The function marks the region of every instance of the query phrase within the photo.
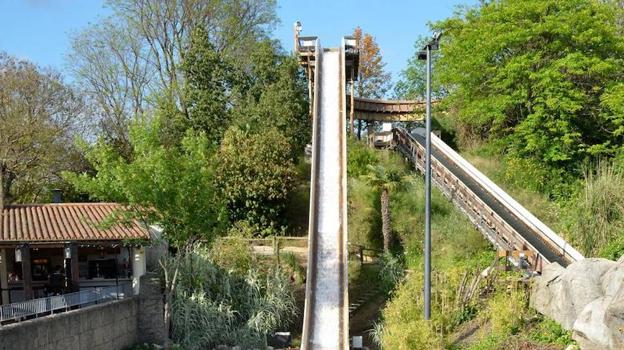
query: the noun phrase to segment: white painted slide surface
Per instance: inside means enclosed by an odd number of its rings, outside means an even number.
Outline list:
[[[315,81],[312,170],[309,242],[309,260],[302,345],[302,349],[349,349],[348,335],[347,259],[346,244],[347,229],[346,220],[346,128],[344,115],[343,54],[341,50],[323,50],[317,45]]]

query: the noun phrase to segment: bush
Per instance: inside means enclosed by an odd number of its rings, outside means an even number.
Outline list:
[[[293,187],[296,173],[289,142],[276,128],[270,128],[257,131],[244,130],[237,127],[232,127],[226,132],[217,156],[217,168],[215,172],[216,183],[226,201],[230,215],[230,219],[234,221],[244,220],[254,227],[259,235],[266,236],[281,230],[284,224],[283,219],[283,213],[288,196]]]
[[[517,333],[523,322],[523,316],[527,307],[525,291],[513,290],[510,292],[499,292],[487,301],[487,311],[485,315],[491,322],[491,333],[501,338]]]
[[[250,245],[245,241],[239,237],[235,236],[228,236],[230,237],[217,239],[213,244],[210,250],[210,255],[213,262],[220,267],[226,270],[241,274],[250,270],[254,265],[254,259]]]
[[[353,138],[349,138],[347,148],[348,153],[347,160],[347,170],[348,176],[356,178],[369,172],[368,166],[378,164],[379,160],[378,154],[374,150],[367,146],[364,142],[356,140]]]
[[[266,346],[266,335],[282,327],[287,327],[297,312],[293,291],[287,276],[279,269],[273,269],[264,274],[254,269],[244,272],[236,272],[224,269],[215,263],[208,249],[198,246],[181,256],[179,267],[178,282],[172,305],[172,339],[186,349],[198,349],[213,348],[221,344],[232,346],[237,345],[247,348],[261,348]]]
[[[301,266],[295,254],[290,252],[280,254],[280,258],[282,267],[288,274],[291,278],[292,281],[298,284],[302,284],[306,276],[306,272],[305,268]]]
[[[381,266],[378,277],[385,292],[390,292],[396,288],[403,279],[405,272],[405,267],[404,262],[401,257],[395,256],[389,253],[386,253],[381,257],[380,262]]]
[[[349,178],[348,183],[348,216],[347,216],[349,232],[349,242],[355,245],[360,245],[368,248],[381,249],[382,245],[381,222],[379,194],[375,189],[368,185],[362,180],[355,178]]]
[[[619,258],[618,254],[621,254],[624,246],[624,188],[624,172],[618,169],[611,163],[599,163],[595,172],[586,172],[584,188],[568,204],[571,236],[575,245],[579,247],[585,255],[592,256],[599,255],[614,258]]]

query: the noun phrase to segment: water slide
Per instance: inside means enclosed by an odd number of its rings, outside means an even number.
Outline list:
[[[339,49],[323,49],[317,39],[314,51],[315,58],[313,112],[312,156],[309,237],[309,261],[308,265],[302,341],[301,349],[325,349],[340,350],[349,348],[348,329],[348,292],[347,233],[346,132],[345,79],[345,44]]]

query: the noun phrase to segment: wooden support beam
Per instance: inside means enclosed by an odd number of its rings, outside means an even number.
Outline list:
[[[361,140],[362,123],[363,122],[360,118],[358,121],[358,125],[357,136],[358,140]]]
[[[80,281],[79,270],[78,245],[75,243],[71,243],[69,249],[70,247],[70,263],[71,283],[71,287],[72,291],[80,291],[79,279]]]
[[[20,246],[22,271],[23,288],[23,292],[24,300],[29,300],[34,298],[32,283],[32,275],[31,254],[30,247],[27,243]]]
[[[0,305],[7,304],[10,302],[9,288],[8,283],[8,271],[7,250],[5,247],[0,250],[0,287],[1,291],[0,296]]]

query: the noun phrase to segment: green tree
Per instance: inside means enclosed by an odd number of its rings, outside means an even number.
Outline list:
[[[409,179],[401,174],[398,170],[380,165],[368,165],[369,172],[361,177],[362,179],[372,186],[379,190],[380,194],[381,213],[382,221],[382,230],[384,251],[388,253],[390,248],[392,228],[391,225],[390,200],[390,193],[398,189],[405,187],[409,181]]]
[[[277,42],[265,40],[256,44],[251,53],[251,59],[250,72],[247,76],[247,86],[240,89],[245,91],[243,99],[240,103],[236,112],[237,124],[242,126],[249,125],[254,128],[261,129],[275,127],[287,138],[294,156],[301,153],[306,144],[310,141],[311,123],[308,113],[308,107],[305,77],[301,73],[296,59],[283,53]]]
[[[217,155],[217,167],[215,173],[215,180],[222,195],[226,200],[232,221],[246,221],[262,234],[274,233],[283,223],[281,219],[288,194],[293,188],[295,173],[295,167],[291,157],[290,143],[275,127],[260,131],[246,130],[236,127],[232,127],[226,132]]]
[[[89,194],[93,199],[117,202],[123,204],[125,209],[108,219],[112,222],[131,220],[138,220],[147,225],[158,225],[162,230],[164,239],[173,247],[177,249],[177,254],[160,260],[163,274],[164,303],[164,333],[169,337],[174,298],[179,280],[188,276],[181,275],[180,269],[186,256],[192,253],[193,242],[200,240],[209,243],[224,230],[223,225],[226,221],[226,211],[213,184],[214,168],[210,145],[205,133],[189,130],[179,146],[167,147],[161,143],[159,117],[152,121],[137,123],[130,129],[130,143],[132,147],[132,160],[128,161],[111,146],[100,139],[95,145],[89,146],[83,143],[85,154],[96,170],[95,176],[85,173],[66,173],[65,177],[78,190]],[[168,337],[164,348],[172,347]]]
[[[185,79],[184,96],[186,112],[177,110],[174,106],[170,106],[169,118],[167,118],[167,126],[163,131],[163,135],[175,142],[179,141],[188,129],[205,132],[210,142],[216,144],[220,141],[224,131],[228,128],[230,120],[230,113],[228,109],[231,103],[231,94],[234,87],[237,74],[234,67],[226,61],[222,54],[218,53],[210,42],[208,34],[205,29],[197,27],[191,37],[190,44],[185,56],[181,69]],[[166,105],[168,100],[163,98],[161,105]]]
[[[130,140],[133,150],[133,160],[126,161],[114,148],[101,140],[91,146],[83,144],[87,158],[96,170],[95,176],[87,173],[66,173],[65,177],[80,191],[89,194],[92,199],[117,202],[125,205],[127,209],[119,219],[137,219],[147,224],[156,224],[163,229],[164,238],[173,246],[181,248],[199,239],[210,242],[223,230],[223,225],[226,221],[226,213],[213,183],[214,174],[213,155],[210,151],[209,143],[204,133],[189,131],[182,141],[180,147],[164,147],[161,143],[159,135],[160,124],[158,117],[153,121],[135,123],[130,132]]]
[[[402,99],[419,100],[424,100],[426,92],[426,61],[418,59],[419,54],[430,39],[423,36],[419,36],[414,45],[415,51],[414,55],[408,59],[407,68],[400,73],[400,79],[396,84],[394,88],[395,97]],[[436,64],[440,54],[438,50],[432,54],[432,95],[435,97],[443,96],[445,92],[440,85],[437,78]]]
[[[0,208],[12,202],[35,202],[48,199],[49,189],[61,186],[60,172],[64,170],[75,170],[84,169],[84,164],[78,152],[72,145],[72,138],[82,132],[81,124],[84,120],[80,117],[86,110],[81,96],[63,82],[59,74],[52,71],[46,71],[29,62],[17,59],[0,52]]]
[[[436,68],[442,83],[449,89],[448,104],[457,111],[460,121],[483,139],[494,141],[502,152],[508,152],[512,157],[523,158],[551,169],[558,168],[579,172],[579,160],[613,155],[624,141],[622,106],[624,70],[624,42],[617,25],[617,16],[622,13],[609,1],[572,0],[568,1],[547,0],[517,1],[503,0],[483,3],[481,6],[467,9],[453,17],[435,24],[435,28],[445,33],[441,46],[442,54]]]
[[[163,103],[178,109],[184,117],[189,117],[186,93],[185,75],[182,70],[186,52],[195,28],[201,28],[208,35],[207,42],[221,56],[236,62],[237,66],[244,67],[249,65],[249,52],[256,42],[266,37],[277,21],[275,0],[206,1],[200,0],[163,1],[157,0],[109,0],[105,2],[111,11],[111,15],[89,26],[72,36],[72,49],[68,57],[68,67],[73,72],[77,82],[90,96],[101,120],[101,128],[109,141],[120,149],[130,149],[128,138],[128,125],[138,115],[154,107],[162,108]],[[159,99],[148,98],[155,93],[159,95]],[[181,117],[174,113],[170,117]]]

